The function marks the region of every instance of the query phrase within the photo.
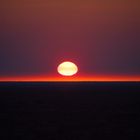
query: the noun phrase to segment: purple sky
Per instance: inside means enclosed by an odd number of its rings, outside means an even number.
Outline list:
[[[63,61],[68,60],[75,62],[79,67],[79,72],[86,74],[117,75],[140,75],[140,1],[136,0],[131,1],[129,0],[114,0],[113,2],[110,0],[106,1],[100,0],[91,1],[67,0],[69,1],[62,0],[58,1],[54,0],[6,0],[0,3],[0,70],[0,76],[30,75],[55,74],[57,65]]]

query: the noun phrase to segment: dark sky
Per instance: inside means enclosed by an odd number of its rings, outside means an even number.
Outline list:
[[[110,74],[119,75],[140,75],[140,4],[139,0],[87,0],[83,1],[79,0],[17,0],[2,0],[0,3],[0,76],[32,75],[55,74],[57,73],[56,69],[57,65],[63,61],[68,60],[72,61],[79,66],[79,73],[92,75],[97,74],[106,75]]]

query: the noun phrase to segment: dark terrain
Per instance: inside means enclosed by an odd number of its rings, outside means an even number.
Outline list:
[[[129,138],[134,139],[139,134],[140,110],[140,82],[72,82],[45,82],[35,83],[27,82],[29,83],[17,82],[7,82],[3,83],[0,83],[0,102],[1,106],[0,115],[0,124],[2,140],[5,139],[11,139],[15,138],[21,140],[43,140],[41,139],[50,140],[81,140],[110,138],[115,139],[121,139],[125,140]]]

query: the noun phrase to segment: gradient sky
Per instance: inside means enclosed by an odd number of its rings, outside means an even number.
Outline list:
[[[55,74],[57,73],[56,69],[57,65],[63,61],[68,60],[72,61],[79,66],[79,74],[100,75],[140,75],[140,0],[73,0],[4,0],[0,2],[0,76],[44,75]]]

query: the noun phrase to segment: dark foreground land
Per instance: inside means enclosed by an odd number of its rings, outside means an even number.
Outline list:
[[[65,82],[59,83],[49,82],[51,83],[0,83],[0,135],[2,136],[1,140],[6,139],[11,139],[16,138],[20,140],[61,140],[78,140],[101,139],[112,138],[112,140],[121,139],[125,140],[128,139],[135,139],[136,135],[138,139],[140,127],[139,125],[140,121],[140,82],[107,82],[109,83],[101,82],[87,82],[63,83]]]

